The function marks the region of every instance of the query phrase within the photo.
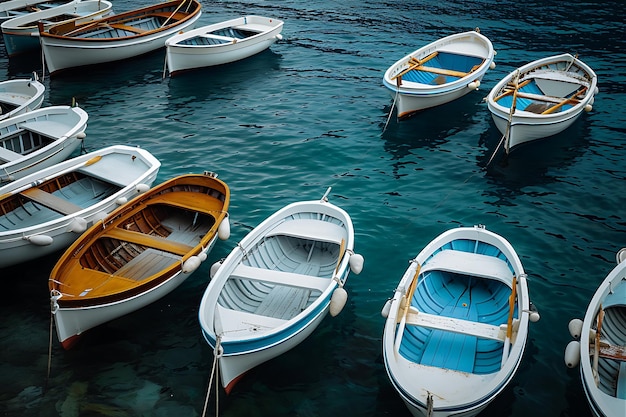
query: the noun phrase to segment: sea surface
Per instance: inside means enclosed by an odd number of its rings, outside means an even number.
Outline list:
[[[164,51],[55,77],[42,76],[47,89],[45,105],[70,104],[73,98],[89,115],[85,150],[127,143],[148,149],[163,162],[157,183],[181,174],[214,171],[231,187],[231,239],[216,244],[207,261],[174,292],[144,309],[87,332],[74,350],[63,351],[52,329],[47,280],[59,254],[0,271],[0,416],[39,416],[202,416],[213,362],[212,351],[202,338],[197,316],[200,300],[209,280],[210,264],[224,257],[257,224],[284,205],[299,200],[319,199],[331,187],[330,200],[351,214],[356,233],[355,250],[366,258],[363,273],[348,278],[348,303],[339,317],[326,317],[318,329],[300,346],[248,373],[229,396],[211,389],[206,416],[410,416],[409,412],[389,382],[381,359],[383,319],[380,312],[412,258],[432,239],[449,228],[481,224],[511,241],[529,276],[530,294],[542,317],[531,326],[525,358],[514,380],[480,416],[487,417],[590,416],[578,371],[564,366],[563,352],[571,338],[566,327],[571,318],[582,318],[593,292],[615,265],[615,252],[626,245],[626,20],[626,8],[621,0],[605,1],[422,0],[396,1],[350,0],[204,1],[200,24],[216,23],[248,13],[284,19],[283,40],[255,57],[230,65],[164,78]],[[599,92],[593,109],[562,134],[524,146],[507,157],[497,148],[501,138],[483,99],[502,76],[531,60],[567,52],[575,53],[598,73]],[[497,67],[486,74],[480,89],[457,101],[398,122],[392,110],[393,97],[382,86],[382,74],[395,60],[438,38],[477,27],[495,44]],[[0,46],[0,81],[43,72],[39,54],[11,60]],[[152,4],[146,0],[113,0],[116,13]]]

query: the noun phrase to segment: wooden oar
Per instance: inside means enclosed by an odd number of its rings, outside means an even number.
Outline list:
[[[418,58],[411,57],[408,61],[409,67],[397,74],[391,78],[393,80],[397,78],[400,78],[405,74],[418,67],[422,65],[426,62],[432,59],[439,54],[435,51],[423,59],[421,60],[416,59]]]
[[[586,86],[576,92],[571,96],[568,98],[566,98],[562,101],[554,106],[551,107],[541,113],[543,115],[550,114],[559,109],[564,105],[570,102],[579,101],[574,98],[584,93],[587,89],[587,87]]]
[[[338,260],[335,270],[334,274],[335,276],[337,272],[345,253],[345,239],[342,238]]]
[[[187,1],[188,0],[185,0],[181,1],[177,8],[173,11],[171,15],[167,18],[161,26],[162,27],[164,27],[180,9]]]
[[[408,291],[404,296],[404,306],[401,305],[398,310],[399,312],[401,308],[404,308],[401,315],[401,319],[398,321],[396,315],[396,321],[399,322],[394,343],[396,351],[399,351],[400,346],[400,342],[406,325],[406,321],[410,305],[410,303],[417,285],[418,277],[420,273],[421,266],[418,262],[417,267]]]
[[[505,92],[494,98],[494,101],[497,101],[504,97],[509,95],[513,93],[526,85],[532,81],[532,79],[527,79],[518,85],[517,87],[513,86],[512,85],[513,89],[509,89],[505,91]]]
[[[516,276],[513,276],[512,286],[512,290],[511,294],[509,298],[509,313],[507,321],[506,340],[505,338],[503,349],[502,366],[505,363],[508,357],[510,348],[510,344],[512,336],[512,332],[513,318],[515,307],[517,280]]]

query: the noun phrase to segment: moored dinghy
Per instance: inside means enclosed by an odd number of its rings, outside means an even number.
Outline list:
[[[505,152],[508,153],[520,144],[554,135],[561,132],[573,124],[584,111],[591,111],[595,96],[598,92],[596,74],[591,68],[577,58],[569,54],[563,54],[544,58],[528,63],[507,75],[491,90],[486,100],[496,126],[503,135]]]
[[[38,35],[38,26],[37,22],[42,21],[46,29],[55,24],[68,23],[72,21],[79,23],[85,22],[99,18],[111,13],[112,3],[106,0],[82,0],[82,1],[67,3],[53,8],[45,9],[15,17],[1,23],[1,28],[7,53],[11,57],[19,54],[38,50],[40,46]]]
[[[166,61],[170,76],[180,71],[229,63],[249,57],[268,48],[278,40],[282,39],[281,33],[284,21],[260,16],[249,15],[219,23],[206,26],[175,35],[166,41]]]
[[[351,268],[356,274],[362,270],[363,258],[353,252],[354,232],[351,217],[343,210],[327,201],[328,190],[321,200],[292,203],[271,215],[248,234],[219,266],[205,292],[200,305],[199,319],[203,335],[216,354],[221,383],[228,394],[245,372],[295,347],[314,331],[328,312],[336,316],[345,305],[347,294],[343,288]]]
[[[139,309],[161,298],[179,286],[206,258],[218,238],[227,239],[230,231],[227,214],[230,198],[229,187],[214,174],[208,172],[203,175],[183,175],[162,183],[123,205],[86,231],[60,258],[50,275],[51,305],[59,340],[66,349],[71,347],[82,333],[89,329]]]
[[[64,161],[6,185],[0,189],[0,268],[32,260],[66,248],[91,225],[141,192],[145,192],[156,178],[160,165],[159,161],[146,150],[120,145],[105,148]]]
[[[46,66],[51,74],[68,68],[99,64],[127,59],[151,52],[164,47],[166,39],[181,31],[191,28],[201,15],[201,4],[196,0],[174,0],[163,3],[105,17],[94,22],[61,24],[45,29],[43,24],[39,24],[40,40]]]
[[[421,110],[441,105],[459,98],[478,88],[483,77],[488,69],[495,67],[494,59],[495,53],[491,41],[477,30],[455,34],[445,37],[427,45],[403,57],[388,68],[383,77],[383,84],[389,91],[394,99],[394,103],[397,109],[397,118],[403,119]]]
[[[61,106],[52,106],[41,108],[0,121],[0,185],[23,177],[60,162],[67,158],[75,151],[85,138],[88,116],[86,112],[79,107]]]
[[[570,342],[565,351],[565,360],[568,367],[579,367],[584,390],[593,415],[597,417],[608,417],[624,415],[626,408],[626,248],[619,250],[616,257],[617,264],[597,289],[589,303],[583,320],[577,319],[572,320],[569,325],[570,332],[577,340]]]
[[[414,416],[474,416],[486,407],[512,380],[520,364],[525,348],[530,320],[536,321],[539,317],[530,304],[525,273],[520,260],[510,243],[500,236],[480,226],[451,229],[429,243],[411,262],[396,288],[393,298],[387,301],[382,314],[386,318],[383,337],[383,353],[385,366],[390,380]]]
[[[36,73],[33,73],[32,79],[16,79],[0,82],[0,120],[2,120],[40,108],[44,100],[45,86],[39,81]]]
[[[81,0],[11,0],[0,2],[0,22],[6,21],[10,19],[39,11],[51,9],[65,4],[78,2]]]

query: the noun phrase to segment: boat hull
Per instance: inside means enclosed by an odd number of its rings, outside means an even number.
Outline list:
[[[525,348],[528,329],[529,300],[524,270],[517,255],[509,243],[499,236],[480,227],[452,229],[442,234],[426,246],[411,263],[391,298],[383,335],[383,356],[386,370],[390,381],[414,416],[475,416],[492,402],[512,380],[521,362]],[[506,332],[512,281],[514,275],[516,279],[515,314],[511,316],[511,337]]]
[[[196,10],[184,19],[176,23],[153,30],[148,30],[143,34],[128,36],[119,35],[113,38],[66,36],[53,36],[47,31],[40,31],[40,38],[46,66],[51,75],[66,69],[93,65],[124,60],[146,54],[164,47],[166,40],[177,33],[192,28],[201,15],[199,3],[194,0],[190,0],[195,4]],[[104,25],[115,25],[114,21],[134,12],[128,12],[124,14],[109,16],[98,21]],[[143,9],[139,9],[135,14]]]
[[[10,150],[9,143],[17,132],[30,132],[44,135],[50,139],[49,143],[32,152],[24,155],[25,150],[19,150],[13,154],[9,154],[1,149],[0,162],[6,161],[0,165],[0,184],[16,180],[37,172],[42,169],[56,164],[68,158],[81,145],[87,125],[88,116],[86,112],[79,107],[59,106],[51,106],[25,113],[0,122],[0,142],[4,149]],[[26,128],[34,125],[40,125],[42,130]]]
[[[44,28],[48,28],[55,24],[68,23],[72,21],[79,23],[87,22],[105,16],[111,12],[112,5],[109,1],[103,0],[82,0],[84,1],[74,2],[56,7],[51,9],[47,9],[11,19],[2,23],[1,28],[7,53],[11,57],[21,54],[36,51],[40,49],[39,32],[37,21],[45,21]],[[75,16],[73,17],[60,20],[60,16]]]
[[[0,82],[0,104],[3,108],[2,114],[0,114],[0,120],[4,120],[16,116],[27,113],[40,108],[44,100],[45,86],[34,77],[31,79],[17,79]],[[5,105],[9,110],[5,109]]]
[[[245,16],[243,17],[212,25],[206,26],[176,35],[168,39],[166,43],[166,55],[168,72],[172,75],[184,70],[221,65],[241,60],[266,50],[279,39],[282,30],[283,22],[278,20],[257,16]],[[255,31],[256,35],[240,38],[233,38],[228,42],[224,39],[220,39],[220,43],[200,43],[193,39],[211,39],[211,32],[231,29],[249,31],[252,27]]]
[[[218,362],[223,386],[228,393],[245,372],[282,354],[298,345],[314,331],[330,310],[335,313],[332,297],[340,282],[342,287],[349,275],[351,258],[356,256],[353,252],[354,231],[349,216],[339,208],[323,200],[294,203],[274,213],[247,235],[222,263],[209,284],[200,304],[199,319],[204,338],[219,356]]]
[[[590,111],[597,93],[597,76],[591,68],[570,54],[562,54],[541,59],[529,63],[508,74],[492,89],[487,97],[487,104],[495,125],[505,139],[505,149],[508,153],[520,145],[559,134],[568,128],[586,111]]]
[[[586,339],[588,335],[595,335],[597,330],[598,314],[602,308],[604,312],[603,323],[601,327],[601,340],[615,346],[626,347],[626,261],[622,261],[610,272],[596,291],[589,304],[583,321],[580,346],[580,364],[579,368],[584,391],[592,413],[597,417],[605,417],[618,416],[623,413],[626,408],[626,390],[623,385],[625,377],[621,372],[626,372],[626,366],[623,357],[620,361],[610,358],[602,357],[598,358],[597,374],[599,383],[595,383],[594,372],[594,347],[595,341],[590,338]]]
[[[136,295],[119,301],[92,306],[73,308],[59,307],[54,313],[57,336],[63,347],[67,350],[71,349],[79,339],[78,337],[88,330],[131,313],[157,301],[173,291],[178,287],[188,278],[190,274],[179,271],[156,287],[152,287],[148,290]],[[216,235],[203,253],[208,253],[214,246],[217,237]]]
[[[482,79],[487,71],[492,67],[495,54],[493,47],[489,39],[475,31],[471,31],[448,36],[423,47],[400,59],[387,69],[383,78],[383,85],[387,88],[397,107],[397,118],[402,119],[422,110],[442,105],[462,97],[478,88]]]
[[[159,161],[145,150],[120,145],[106,148],[65,161],[0,188],[0,195],[14,194],[21,190],[27,191],[34,184],[42,184],[45,178],[61,178],[71,172],[80,172],[88,161],[101,157],[100,166],[112,165],[127,158],[129,163],[114,166],[124,171],[124,175],[119,175],[115,185],[116,191],[94,199],[84,208],[85,203],[81,202],[82,209],[68,214],[45,215],[40,221],[34,224],[26,222],[19,227],[0,232],[0,268],[16,265],[42,257],[64,249],[71,245],[86,228],[97,222],[124,202],[130,200],[138,195],[138,186],[150,186],[156,178],[160,165]],[[98,176],[93,176],[98,180],[105,177],[107,169],[103,169]],[[4,216],[0,216],[0,221],[4,222]],[[93,164],[92,173],[95,168],[98,164]],[[44,213],[41,208],[38,213]]]

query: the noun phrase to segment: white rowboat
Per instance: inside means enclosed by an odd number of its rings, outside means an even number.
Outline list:
[[[8,119],[14,116],[26,113],[40,108],[44,100],[45,86],[39,82],[36,73],[33,73],[32,79],[16,79],[0,82],[0,120]]]
[[[538,314],[531,310],[525,273],[519,258],[510,243],[500,236],[479,226],[452,229],[442,234],[429,243],[411,262],[396,288],[392,299],[388,300],[382,314],[386,318],[383,337],[383,350],[384,362],[390,381],[414,416],[426,417],[474,416],[484,409],[513,379],[522,359],[528,335],[529,320],[538,320]]]
[[[61,106],[50,106],[35,110],[0,121],[0,185],[23,177],[60,162],[68,158],[79,146],[84,138],[88,117],[87,113],[79,107]]]
[[[282,39],[281,33],[284,21],[260,16],[244,16],[238,18],[184,32],[173,36],[166,41],[166,53],[167,67],[171,76],[183,70],[220,65],[244,59],[265,50],[278,40]]]
[[[55,7],[34,12],[15,17],[6,21],[2,22],[1,27],[5,45],[9,57],[33,51],[37,51],[40,47],[40,42],[38,36],[39,32],[37,22],[42,21],[46,29],[55,24],[68,23],[72,21],[79,23],[90,21],[105,16],[111,12],[112,3],[106,0],[81,0],[83,1],[73,2]]]
[[[218,357],[219,376],[227,394],[247,371],[293,348],[309,336],[319,325],[329,311],[333,316],[339,313],[345,303],[347,295],[343,288],[351,268],[356,274],[361,271],[363,258],[353,252],[354,232],[350,216],[344,211],[326,200],[330,188],[320,201],[306,201],[293,203],[276,212],[251,231],[219,265],[205,292],[200,305],[199,319],[203,335]]]
[[[429,44],[403,57],[388,68],[383,77],[383,84],[389,91],[394,100],[397,111],[397,118],[403,119],[421,110],[441,105],[457,99],[479,88],[480,82],[488,69],[495,67],[494,58],[495,54],[492,44],[489,39],[476,30],[456,34],[445,37]]]
[[[26,262],[67,248],[91,224],[96,223],[113,210],[147,189],[155,179],[160,166],[159,161],[146,150],[120,145],[78,156],[37,172],[0,188],[0,268]]]
[[[538,139],[548,137],[562,132],[574,123],[584,111],[591,111],[595,96],[598,92],[597,85],[597,76],[589,66],[570,54],[564,54],[545,58],[528,63],[507,75],[491,90],[486,100],[496,126],[503,136],[505,150],[507,154],[519,145]]]
[[[577,319],[572,320],[569,325],[570,333],[577,339],[569,343],[564,354],[566,363],[569,368],[579,367],[583,388],[593,415],[597,417],[611,417],[623,415],[626,411],[626,249],[621,249],[616,256],[618,263],[606,277],[596,291],[589,303],[583,320]]]

